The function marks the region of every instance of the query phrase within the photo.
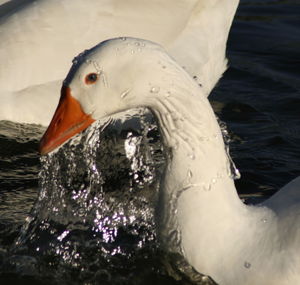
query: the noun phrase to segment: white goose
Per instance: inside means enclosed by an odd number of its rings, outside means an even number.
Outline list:
[[[9,120],[24,123],[33,123],[48,125],[53,115],[58,99],[59,90],[62,80],[67,72],[73,55],[108,38],[123,36],[140,37],[160,43],[192,75],[202,79],[206,83],[204,87],[208,95],[226,68],[225,50],[228,34],[234,14],[238,4],[239,0],[125,0],[42,0],[36,1],[24,0],[14,4],[9,2],[0,9],[0,115],[0,120]]]
[[[166,171],[161,188],[160,219],[159,233],[164,243],[172,250],[178,250],[176,244],[180,244],[181,251],[187,260],[197,271],[210,275],[218,284],[269,285],[300,284],[300,256],[299,252],[300,236],[300,178],[295,179],[264,203],[256,206],[248,206],[242,203],[238,196],[233,181],[228,172],[229,164],[221,132],[213,111],[201,87],[158,45],[147,41],[131,38],[109,40],[102,43],[77,58],[67,77],[63,87],[60,102],[50,125],[41,142],[41,153],[45,154],[53,150],[98,119],[109,116],[128,109],[143,106],[149,108],[157,118],[165,148],[169,150]]]

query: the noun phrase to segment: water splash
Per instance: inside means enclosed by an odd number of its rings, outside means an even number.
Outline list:
[[[236,180],[241,178],[241,175],[238,169],[233,161],[231,157],[230,152],[229,146],[231,141],[231,138],[228,131],[226,123],[222,121],[217,117],[216,117],[217,119],[222,132],[223,138],[225,144],[225,148],[229,163],[228,171],[228,175],[233,179]]]
[[[147,247],[156,248],[154,224],[154,212],[157,199],[160,171],[164,163],[157,127],[150,114],[141,111],[138,115],[124,121],[117,119],[106,122],[98,122],[94,124],[87,130],[73,139],[56,152],[41,158],[42,168],[40,175],[40,192],[35,205],[13,249],[14,256],[23,255],[35,257],[41,260],[49,273],[58,272],[65,274],[66,266],[73,269],[80,268],[79,275],[93,275],[89,265],[94,263],[97,272],[114,258],[128,258],[136,255]],[[132,147],[130,151],[126,145]]]

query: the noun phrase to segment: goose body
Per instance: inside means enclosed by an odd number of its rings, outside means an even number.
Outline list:
[[[143,0],[97,0],[40,0],[38,1],[25,1],[15,4],[7,3],[0,7],[0,106],[0,119],[26,123],[33,123],[48,125],[52,117],[59,98],[59,87],[68,69],[73,55],[108,38],[123,36],[142,37],[159,43],[165,47],[168,51],[191,75],[202,79],[206,83],[204,87],[207,96],[226,68],[225,48],[229,30],[239,0],[181,0],[177,1],[167,0],[155,0],[151,1]]]
[[[299,225],[300,219],[300,178],[295,179],[262,204],[254,206],[244,205],[239,198],[229,171],[230,163],[226,153],[221,132],[213,111],[202,88],[158,45],[147,41],[131,38],[120,39],[106,41],[77,57],[64,83],[60,102],[52,121],[41,142],[41,153],[45,154],[55,149],[96,120],[113,115],[122,111],[142,106],[150,109],[157,118],[164,145],[167,152],[167,168],[161,184],[161,193],[158,213],[159,217],[158,233],[163,245],[172,251],[180,252],[197,271],[211,276],[218,284],[225,285],[239,284],[248,285],[271,285],[298,284],[300,280],[300,257],[299,253],[300,235]],[[70,112],[77,115],[70,118]]]

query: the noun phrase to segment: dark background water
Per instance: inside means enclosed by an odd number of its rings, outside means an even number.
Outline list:
[[[300,174],[300,126],[299,122],[300,98],[300,6],[299,1],[251,0],[242,0],[238,9],[229,38],[228,47],[229,68],[211,95],[210,99],[216,113],[227,125],[230,132],[231,142],[231,153],[235,162],[241,173],[241,179],[236,181],[238,192],[249,202],[258,202],[272,194],[285,184]],[[33,205],[38,194],[38,174],[40,167],[39,156],[37,152],[38,141],[44,130],[38,126],[26,126],[12,123],[0,122],[0,272],[2,272],[4,256],[19,233],[20,228]],[[12,282],[23,284],[25,279],[16,273],[1,279],[1,284]],[[181,284],[175,280],[158,278],[155,284]],[[135,284],[146,284],[146,280],[138,279]],[[43,284],[42,280],[37,283]],[[122,284],[116,282],[112,284]]]
[[[242,179],[236,183],[240,193],[260,193],[267,196],[271,194],[300,173],[299,161],[300,155],[299,143],[300,135],[299,113],[300,101],[300,71],[299,67],[300,59],[300,20],[298,16],[300,11],[300,5],[298,1],[241,1],[233,24],[228,43],[228,54],[230,67],[226,73],[210,99],[213,101],[222,102],[222,111],[216,110],[232,132],[234,143],[232,143],[231,148],[235,161],[242,174]]]

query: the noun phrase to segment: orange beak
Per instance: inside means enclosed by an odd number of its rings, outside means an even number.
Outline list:
[[[90,115],[85,114],[81,107],[80,103],[71,95],[71,91],[69,87],[63,86],[61,90],[61,95],[59,103],[51,122],[48,128],[42,138],[40,144],[40,153],[44,155],[50,152],[75,135],[85,129],[95,121]]]

